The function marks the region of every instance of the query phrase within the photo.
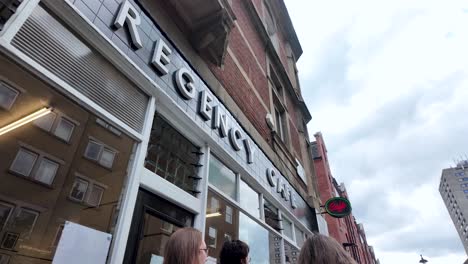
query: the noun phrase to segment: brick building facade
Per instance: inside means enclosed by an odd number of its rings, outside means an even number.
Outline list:
[[[344,218],[335,218],[325,214],[325,219],[327,223],[329,235],[341,243],[354,259],[361,264],[373,264],[378,263],[373,248],[368,245],[366,236],[363,224],[358,224],[352,213]],[[342,197],[348,199],[352,203],[349,197],[346,189],[344,183],[339,184],[333,176],[330,167],[325,142],[322,134],[319,132],[314,135],[316,140],[312,143],[314,164],[316,173],[317,181],[321,202],[323,204],[329,199],[335,197]]]
[[[168,237],[177,229],[190,226],[202,231],[209,248],[209,263],[215,263],[224,240],[241,239],[250,243],[252,262],[296,263],[300,248],[306,238],[319,229],[316,214],[320,204],[307,125],[312,118],[302,98],[296,65],[302,50],[283,0],[5,0],[0,3],[0,148],[2,156],[0,170],[0,263],[50,263],[61,258],[91,263],[148,263],[161,260]],[[84,233],[96,243],[83,243]]]

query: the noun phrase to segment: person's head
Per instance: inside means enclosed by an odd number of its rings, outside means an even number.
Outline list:
[[[249,246],[245,243],[239,240],[234,240],[230,241],[227,241],[224,243],[220,253],[220,264],[247,264],[249,261]]]
[[[169,239],[166,245],[164,255],[164,264],[201,264],[205,263],[208,255],[207,252],[207,248],[205,243],[203,240],[201,232],[193,228],[182,228],[173,233]]]
[[[357,264],[354,260],[344,249],[342,245],[338,243],[335,239],[319,234],[315,234],[308,238],[302,247],[299,257],[299,264],[319,263],[324,264]]]

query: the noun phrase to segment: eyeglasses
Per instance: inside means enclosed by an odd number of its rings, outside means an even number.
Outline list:
[[[198,250],[202,251],[206,251],[205,252],[208,256],[209,250],[209,248],[203,248]]]

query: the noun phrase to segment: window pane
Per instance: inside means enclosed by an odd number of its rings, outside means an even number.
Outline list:
[[[108,168],[111,168],[113,164],[115,156],[115,152],[105,148],[104,147],[99,163],[102,165]]]
[[[283,216],[282,218],[283,228],[283,234],[290,238],[291,239],[293,239],[292,231],[293,233],[292,227],[292,223],[288,219]]]
[[[259,196],[257,192],[256,192],[249,186],[243,181],[241,179],[240,184],[240,201],[241,207],[251,214],[255,217],[260,217],[259,204]]]
[[[84,198],[89,184],[88,183],[88,182],[79,178],[76,178],[72,188],[72,190],[70,194],[71,198],[75,199],[79,201],[83,201]]]
[[[14,207],[11,205],[0,202],[0,232],[1,232],[5,225]]]
[[[226,212],[225,221],[228,223],[232,224],[232,220],[233,212],[232,207],[226,205]]]
[[[99,206],[104,192],[104,188],[101,187],[94,184],[90,192],[88,200],[88,204],[92,206]]]
[[[296,243],[299,247],[303,247],[302,246],[304,242],[304,233],[300,229],[295,226]]]
[[[208,190],[208,198],[206,219],[205,238],[205,242],[209,245],[213,245],[210,247],[209,256],[216,259],[218,258],[223,244],[226,238],[226,234],[233,239],[239,239],[239,211],[229,202],[224,198],[213,192],[214,191]],[[211,201],[215,201],[216,199],[215,205],[218,205],[219,208],[218,213],[210,213],[211,205]],[[210,228],[215,229],[216,235],[217,236],[213,237],[214,233]],[[225,220],[228,218],[230,221]],[[209,236],[211,231],[211,237]]]
[[[20,233],[22,238],[28,237],[34,227],[35,222],[38,216],[38,213],[27,209],[21,208],[20,212],[16,216],[13,221],[12,225],[15,232]]]
[[[54,122],[56,115],[56,114],[52,112],[34,121],[34,124],[42,129],[46,131],[50,131]]]
[[[94,141],[90,140],[87,146],[85,153],[85,157],[89,158],[93,160],[98,160],[100,152],[101,152],[102,145]]]
[[[164,119],[156,114],[153,124],[145,162],[145,167],[161,177],[172,183],[195,197],[199,193],[198,184],[201,178],[198,174],[201,167],[205,165],[200,163],[200,157],[204,154],[200,152],[200,148],[195,145],[176,130]]]
[[[42,159],[42,160],[38,169],[34,177],[37,180],[49,185],[52,184],[59,166],[59,164],[51,161],[47,159]]]
[[[217,242],[217,230],[215,228],[211,227],[209,227],[208,230],[208,239],[207,243],[206,243],[208,247],[212,248],[216,248]]]
[[[265,221],[268,225],[274,229],[279,232],[281,232],[281,228],[279,220],[278,209],[275,207],[268,201],[264,199],[264,207]]]
[[[264,264],[275,263],[269,260],[270,244],[270,240],[269,233],[266,229],[261,226],[244,214],[240,213],[239,228],[239,239],[245,242],[249,245],[250,249],[249,255],[251,258],[251,263]]]
[[[68,142],[71,136],[75,126],[74,125],[74,124],[67,120],[63,118],[61,118],[55,130],[55,135],[60,138]]]
[[[236,176],[234,172],[228,168],[216,158],[212,156],[210,160],[209,177],[209,182],[212,184],[224,193],[236,201]]]
[[[18,94],[19,94],[18,91],[14,90],[15,89],[8,87],[4,82],[0,83],[0,107],[5,108],[3,109],[9,110],[13,104]]]
[[[20,149],[10,169],[13,171],[25,176],[29,176],[36,160],[38,156],[38,155],[32,152],[28,151],[24,149]]]

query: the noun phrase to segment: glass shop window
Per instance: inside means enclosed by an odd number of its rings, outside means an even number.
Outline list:
[[[211,156],[210,162],[209,175],[209,183],[213,185],[218,189],[228,196],[234,200],[236,200],[237,186],[237,178],[235,173],[215,157]]]
[[[279,216],[278,211],[278,209],[271,204],[268,200],[264,199],[264,207],[265,221],[268,225],[274,229],[279,232],[281,232],[282,228],[281,228]]]
[[[239,239],[239,210],[232,204],[221,196],[210,190],[208,192],[206,219],[205,241],[209,249],[209,256],[217,259],[224,241],[231,239]]]
[[[67,232],[62,232],[65,222],[69,221],[113,236],[118,220],[120,204],[123,196],[122,192],[128,181],[128,172],[133,171],[129,167],[137,143],[133,138],[122,132],[121,136],[117,137],[105,128],[95,122],[100,114],[89,111],[25,70],[0,56],[0,79],[15,84],[15,91],[0,81],[0,127],[23,119],[22,126],[15,126],[0,137],[0,263],[16,264],[21,263],[52,263],[59,243]],[[53,111],[41,118],[38,112],[45,108],[49,108]],[[87,176],[77,178],[76,173]]]
[[[166,121],[160,116],[156,114],[153,124],[145,162],[145,167],[159,176],[174,184],[194,196],[201,192],[197,189],[201,178],[199,174],[200,169],[203,165],[200,161],[202,154],[200,148],[192,143],[176,130]]]
[[[242,180],[240,182],[240,206],[255,217],[259,218],[260,216],[259,203],[259,194],[255,191],[248,185]]]

